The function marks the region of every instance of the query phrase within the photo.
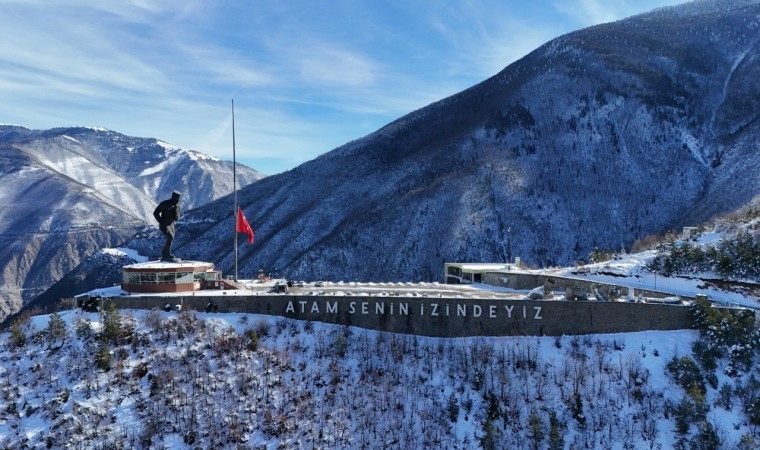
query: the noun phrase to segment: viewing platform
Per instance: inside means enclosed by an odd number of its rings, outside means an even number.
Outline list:
[[[153,294],[162,293],[194,292],[209,289],[218,289],[222,279],[221,272],[215,269],[213,263],[193,261],[168,262],[158,260],[128,265],[123,267],[123,275],[122,290],[131,293],[149,293]]]

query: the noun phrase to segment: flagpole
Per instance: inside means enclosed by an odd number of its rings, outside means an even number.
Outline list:
[[[236,160],[235,137],[234,103],[234,99],[231,100],[232,114],[232,127],[233,149],[233,201],[234,205],[233,218],[233,226],[234,228],[233,233],[234,237],[233,241],[234,253],[234,281],[238,281],[238,257],[237,234],[237,226],[238,214],[236,182]]]

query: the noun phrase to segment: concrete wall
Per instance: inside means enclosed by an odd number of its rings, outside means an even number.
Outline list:
[[[692,323],[688,307],[677,305],[620,302],[496,300],[483,299],[391,297],[262,295],[258,296],[201,296],[203,295],[170,298],[164,297],[134,296],[119,297],[112,299],[119,308],[142,309],[163,308],[168,302],[172,307],[179,303],[183,310],[204,311],[210,301],[215,304],[217,312],[239,312],[280,316],[290,318],[356,326],[361,328],[438,337],[534,335],[546,335],[550,336],[641,331],[646,330],[671,330],[691,328]]]

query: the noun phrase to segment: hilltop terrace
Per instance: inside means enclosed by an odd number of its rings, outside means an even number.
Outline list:
[[[683,298],[663,292],[637,290],[616,284],[591,281],[554,274],[543,274],[498,264],[447,263],[444,268],[447,284],[435,282],[369,282],[291,281],[275,278],[270,280],[261,269],[255,279],[242,279],[235,281],[229,276],[223,277],[221,272],[215,269],[212,263],[192,261],[173,262],[152,261],[124,266],[122,285],[94,290],[77,296],[81,303],[82,298],[138,296],[162,297],[189,296],[217,297],[230,296],[253,296],[287,294],[291,296],[330,297],[364,297],[455,298],[559,301],[564,300],[681,303]]]

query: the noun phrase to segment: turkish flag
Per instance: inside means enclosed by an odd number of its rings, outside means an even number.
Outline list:
[[[248,240],[249,244],[253,243],[254,239],[254,233],[250,225],[246,219],[240,207],[238,205],[238,212],[236,226],[236,231],[240,233],[246,233],[249,239]]]

